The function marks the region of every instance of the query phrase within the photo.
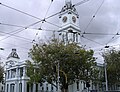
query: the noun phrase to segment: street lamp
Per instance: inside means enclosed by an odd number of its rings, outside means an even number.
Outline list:
[[[62,72],[64,74],[65,78],[65,84],[67,84],[67,76],[65,72],[61,70],[60,70],[59,66],[60,68],[59,62],[58,60],[57,65],[57,77],[58,85],[57,83],[58,92],[60,92],[60,79],[59,81],[60,76],[60,72]],[[56,68],[55,69],[56,71]]]
[[[59,81],[59,76],[60,78],[59,73],[59,60],[58,62],[58,70],[57,68],[58,72],[58,83],[57,88],[58,86],[58,92],[60,92]]]
[[[105,73],[105,79],[106,87],[106,91],[108,91],[108,85],[107,72],[106,66],[107,64],[105,60],[104,59],[104,63]],[[109,48],[109,46],[105,46],[105,48]]]
[[[107,73],[106,67],[107,63],[105,62],[104,62],[105,74],[105,79],[106,87],[106,91],[108,91],[108,86]]]

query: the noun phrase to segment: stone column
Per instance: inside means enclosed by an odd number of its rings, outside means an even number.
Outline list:
[[[33,83],[33,92],[36,92],[36,85],[37,84]]]
[[[15,91],[18,92],[19,92],[19,73],[18,66],[17,66],[16,70],[16,74],[15,87]]]
[[[22,81],[22,92],[27,92],[27,82],[26,81]],[[34,92],[34,91],[33,90],[33,92]]]
[[[26,67],[23,67],[23,77],[26,77]]]
[[[7,84],[6,82],[5,87],[5,92],[8,92],[6,91],[10,92],[10,84]]]
[[[18,78],[19,77],[18,68],[16,68],[16,78]]]
[[[11,77],[11,70],[8,71],[10,71],[9,80]]]

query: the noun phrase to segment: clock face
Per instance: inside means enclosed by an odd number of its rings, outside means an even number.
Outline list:
[[[73,15],[72,20],[75,24],[76,21],[76,17],[74,16]]]
[[[65,15],[62,20],[64,22],[68,21],[67,20],[67,17]]]

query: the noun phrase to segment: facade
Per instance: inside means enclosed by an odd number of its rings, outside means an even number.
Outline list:
[[[6,88],[5,92],[27,92],[25,90],[27,86],[27,82],[29,78],[27,77],[25,71],[26,73],[26,66],[24,61],[20,61],[20,59],[17,53],[16,54],[16,49],[12,49],[12,51],[8,57],[6,63],[6,70],[5,85],[5,90]]]
[[[46,82],[41,85],[42,84],[34,84],[34,83],[30,85],[27,82],[29,81],[29,77],[26,76],[26,64],[25,60],[21,61],[19,56],[18,55],[16,51],[16,49],[12,49],[12,51],[8,57],[6,63],[6,70],[5,87],[5,92],[57,92],[57,88],[54,86]],[[80,35],[79,20],[79,16],[76,9],[72,4],[71,0],[65,0],[65,5],[62,9],[60,15],[59,13],[60,24],[59,35],[62,40],[66,43],[70,42],[74,42],[79,43],[80,37],[79,39]],[[86,82],[83,80],[77,81],[76,79],[76,82],[68,87],[69,91],[70,92],[85,92],[89,89],[86,88]]]
[[[34,83],[30,85],[28,84],[29,78],[28,76],[27,78],[26,72],[27,68],[26,70],[26,60],[21,61],[19,56],[18,55],[16,51],[16,49],[12,49],[12,51],[8,57],[6,63],[6,69],[5,84],[5,92],[36,92],[36,90],[39,92],[46,92],[44,91],[52,92],[56,92],[56,87],[55,87],[50,84],[49,84],[46,82],[41,85],[42,84],[34,84]]]
[[[6,69],[5,84],[5,92],[57,92],[57,88],[54,86],[46,82],[41,85],[42,84],[34,84],[34,83],[30,85],[29,83],[28,85],[29,77],[27,77],[26,72],[27,68],[26,70],[26,62],[25,60],[21,61],[19,56],[18,55],[16,51],[16,49],[12,49],[12,51],[8,57],[6,63]],[[83,92],[87,90],[86,87],[85,81],[81,80],[77,82],[76,82],[68,87],[69,91],[70,92]],[[58,84],[53,83],[56,85]]]

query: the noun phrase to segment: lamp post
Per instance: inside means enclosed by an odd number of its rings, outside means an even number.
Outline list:
[[[58,85],[57,83],[58,92],[60,92],[60,79],[59,81],[60,76],[60,72],[62,72],[64,74],[65,78],[65,82],[67,85],[67,76],[65,72],[61,70],[60,70],[59,66],[60,68],[59,62],[58,60],[57,65],[57,77]]]
[[[105,79],[106,87],[106,91],[108,91],[108,84],[107,75],[106,64],[107,66],[106,62],[104,62],[105,74]]]
[[[107,64],[105,60],[104,59],[104,63],[105,73],[105,79],[106,87],[106,91],[108,91],[108,85],[107,72],[106,66]],[[106,45],[105,48],[106,49],[110,47]]]
[[[60,78],[59,73],[59,60],[58,62],[58,70],[57,68],[58,72],[58,83],[57,88],[58,86],[58,92],[60,92],[59,81],[59,76]]]

